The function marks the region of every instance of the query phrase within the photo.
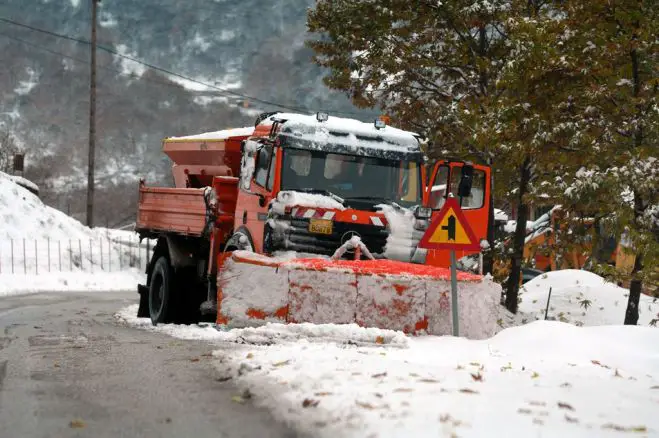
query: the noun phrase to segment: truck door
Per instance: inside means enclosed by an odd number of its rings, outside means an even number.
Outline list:
[[[235,225],[235,232],[242,232],[248,235],[254,251],[259,253],[263,253],[263,236],[268,210],[268,206],[273,197],[275,189],[276,177],[277,149],[268,144],[261,144],[248,140],[241,170],[241,180],[237,203]]]
[[[474,170],[471,193],[467,196],[461,199],[461,207],[465,217],[479,241],[487,238],[490,197],[490,168],[482,165],[473,165]],[[458,187],[461,179],[464,162],[446,161],[441,160],[434,165],[430,174],[430,180],[426,189],[424,205],[433,209],[433,219],[437,216],[450,192],[458,199]],[[438,266],[448,267],[450,263],[450,256],[449,251],[441,251],[429,250],[426,260],[426,264]],[[456,258],[459,259],[467,255],[478,253],[474,251],[456,251]]]

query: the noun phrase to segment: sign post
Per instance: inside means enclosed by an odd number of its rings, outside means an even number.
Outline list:
[[[459,323],[457,281],[457,271],[455,250],[480,250],[480,245],[468,223],[457,200],[450,194],[439,213],[431,222],[426,232],[419,243],[420,248],[436,250],[450,250],[451,291],[452,325],[454,336],[459,336]]]

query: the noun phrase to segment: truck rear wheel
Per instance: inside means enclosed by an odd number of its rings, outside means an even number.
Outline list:
[[[174,310],[173,281],[171,267],[169,261],[165,256],[160,256],[154,265],[151,280],[149,287],[149,315],[154,326],[160,323],[167,323],[172,321]]]

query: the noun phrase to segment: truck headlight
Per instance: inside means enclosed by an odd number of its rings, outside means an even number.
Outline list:
[[[432,213],[432,209],[428,207],[417,207],[414,214],[417,219],[428,219],[431,217]]]

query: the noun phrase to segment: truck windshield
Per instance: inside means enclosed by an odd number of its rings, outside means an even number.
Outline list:
[[[415,162],[398,161],[307,150],[284,148],[281,190],[294,190],[333,194],[346,200],[371,201],[375,204],[393,202],[405,207],[410,207],[421,203],[421,188],[420,165]]]

